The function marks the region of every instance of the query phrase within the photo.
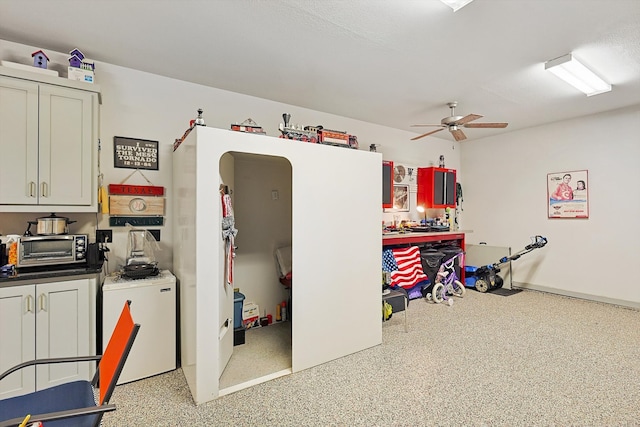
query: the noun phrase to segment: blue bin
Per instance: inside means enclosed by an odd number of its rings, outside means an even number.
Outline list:
[[[241,328],[242,326],[242,318],[243,302],[245,298],[244,294],[238,292],[234,292],[234,329]]]

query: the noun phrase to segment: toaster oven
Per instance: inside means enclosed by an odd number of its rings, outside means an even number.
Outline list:
[[[17,268],[24,267],[46,266],[68,264],[85,263],[86,261],[88,235],[72,235],[66,234],[64,235],[28,236],[21,236],[18,243],[18,255]]]

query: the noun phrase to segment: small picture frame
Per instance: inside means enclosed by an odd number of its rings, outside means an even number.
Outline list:
[[[409,212],[409,185],[394,185],[394,195],[393,210],[397,212]]]
[[[148,170],[159,170],[158,153],[158,141],[131,138],[114,136],[114,167],[117,168],[143,169]]]

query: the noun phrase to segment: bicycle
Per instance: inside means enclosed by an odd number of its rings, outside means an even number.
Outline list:
[[[459,297],[463,297],[466,291],[465,286],[460,282],[455,269],[455,264],[456,258],[460,258],[459,264],[463,266],[463,254],[462,252],[455,255],[448,260],[442,263],[436,275],[435,283],[432,289],[431,293],[427,293],[425,297],[428,301],[432,301],[436,303],[446,302],[449,306],[453,305],[453,299],[449,297],[451,295]]]

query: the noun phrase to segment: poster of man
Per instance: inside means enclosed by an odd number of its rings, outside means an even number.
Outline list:
[[[551,173],[547,174],[548,218],[588,218],[588,170],[572,171]]]

